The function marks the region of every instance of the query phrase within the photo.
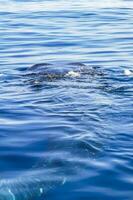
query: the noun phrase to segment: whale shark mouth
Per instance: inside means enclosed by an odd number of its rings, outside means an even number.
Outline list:
[[[55,185],[60,184],[64,184],[65,179],[64,178],[62,174],[62,176],[56,175],[54,171],[46,169],[38,169],[34,170],[31,170],[31,172],[28,172],[24,174],[19,177],[14,178],[10,179],[1,179],[0,182],[0,200],[21,200],[26,199],[26,200],[39,198],[45,194],[48,190],[53,188]],[[53,174],[52,178],[50,180],[51,174]]]
[[[50,148],[52,148],[51,153],[46,151],[46,157],[42,157],[36,162],[32,165],[31,169],[26,170],[24,173],[19,173],[19,175],[9,177],[0,179],[0,200],[32,200],[36,199],[41,200],[45,200],[46,196],[49,191],[62,186],[67,182],[71,181],[75,181],[76,178],[79,171],[84,164],[84,158],[82,159],[78,157],[79,153],[83,154],[83,157],[93,156],[101,153],[101,149],[102,145],[101,142],[90,141],[88,142],[84,139],[77,135],[73,135],[69,137],[65,136],[62,136],[54,141],[50,141]],[[67,150],[62,153],[64,146]],[[73,149],[73,152],[70,151]],[[64,142],[62,146],[63,140]],[[73,153],[73,158],[72,156]]]

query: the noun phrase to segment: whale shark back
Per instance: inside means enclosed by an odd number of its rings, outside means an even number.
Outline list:
[[[103,72],[96,67],[92,67],[85,64],[76,62],[71,62],[73,63],[42,63],[36,64],[32,66],[27,68],[26,75],[27,76],[31,77],[35,76],[39,78],[44,80],[48,79],[49,80],[53,80],[63,78],[77,78],[82,77],[86,75],[91,76],[100,76],[98,75],[102,76],[103,74]]]

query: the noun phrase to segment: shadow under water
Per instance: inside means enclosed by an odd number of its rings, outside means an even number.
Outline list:
[[[20,174],[13,178],[6,178],[0,180],[0,200],[38,200],[45,199],[46,195],[49,190],[53,189],[58,186],[63,186],[67,182],[72,182],[76,180],[79,173],[81,169],[87,168],[86,159],[96,157],[101,154],[103,148],[101,143],[94,141],[83,139],[78,138],[78,136],[71,136],[66,138],[62,137],[60,140],[50,141],[48,147],[49,145],[48,153],[42,158],[32,166],[33,167],[23,174]],[[79,157],[79,153],[80,155],[82,157]]]

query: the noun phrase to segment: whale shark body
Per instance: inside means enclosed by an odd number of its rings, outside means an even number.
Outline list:
[[[54,167],[53,167],[56,162],[56,158],[53,162],[49,159],[36,164],[35,165],[37,166],[33,168],[24,173],[12,178],[12,177],[5,178],[0,180],[0,200],[27,200],[44,199],[45,194],[49,188],[53,187],[58,184],[64,184],[66,181],[66,172],[62,173],[62,168],[58,166],[57,171],[53,171]],[[77,81],[77,85],[82,80],[86,79],[87,81],[95,77],[95,78],[103,76],[103,72],[100,68],[96,67],[92,67],[82,63],[74,62],[72,63],[42,63],[36,64],[26,68],[23,72],[22,77],[27,80],[29,84],[33,86],[37,86],[44,85],[49,82],[55,84],[55,82],[61,83],[59,82],[63,80],[68,83],[72,80]],[[72,165],[70,162],[70,169]],[[51,166],[47,166],[47,162],[49,165]],[[68,164],[66,162],[66,167]],[[73,169],[75,167],[72,167],[72,171]]]

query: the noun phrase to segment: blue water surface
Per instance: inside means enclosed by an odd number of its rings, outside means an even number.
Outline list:
[[[66,1],[62,0],[51,1],[37,0],[22,1],[16,0],[1,0],[0,3],[0,200],[119,200],[133,200],[133,194],[133,80],[133,2],[126,0],[104,0],[100,2],[97,0],[92,1],[88,0],[79,0],[78,2],[70,0]],[[101,75],[92,74],[88,76],[68,78],[62,78],[51,80],[39,79],[40,74],[30,77],[30,75],[25,76],[29,67],[35,64],[46,62],[58,65],[64,70],[64,62],[78,62],[86,64],[87,68],[93,67],[102,71]],[[127,75],[124,70],[130,70],[131,74]]]

